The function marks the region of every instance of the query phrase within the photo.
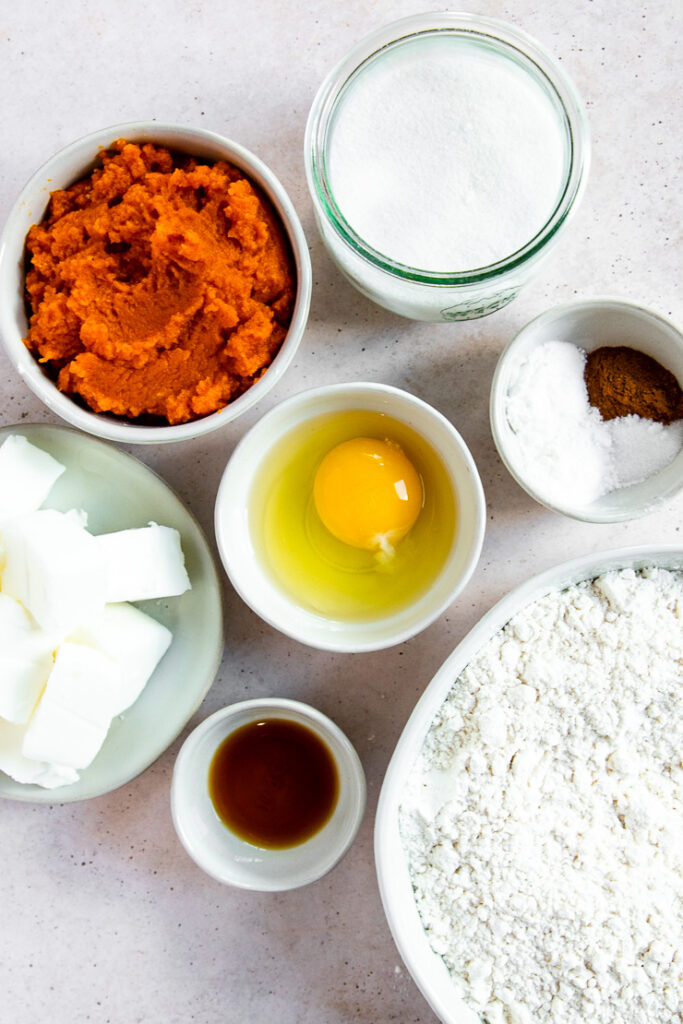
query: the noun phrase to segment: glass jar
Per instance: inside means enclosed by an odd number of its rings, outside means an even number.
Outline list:
[[[440,13],[403,18],[366,37],[335,67],[322,84],[312,106],[306,129],[305,156],[307,179],[321,236],[332,258],[346,278],[368,298],[390,310],[412,319],[435,322],[467,320],[491,314],[513,299],[557,241],[584,189],[589,163],[589,139],[587,123],[575,88],[559,66],[530,36],[497,20],[466,14]],[[511,253],[473,267],[450,271],[426,269],[395,259],[367,242],[345,216],[331,185],[330,152],[341,111],[349,95],[358,96],[373,73],[398,66],[403,55],[415,64],[416,53],[429,55],[429,44],[435,42],[442,50],[445,42],[456,44],[452,51],[454,60],[464,53],[469,58],[496,62],[510,71],[547,107],[561,150],[557,186],[547,215]],[[503,189],[503,202],[510,202],[514,189]],[[460,97],[453,95],[454,111]]]

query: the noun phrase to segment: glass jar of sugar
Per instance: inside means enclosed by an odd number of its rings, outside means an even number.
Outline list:
[[[423,321],[469,320],[493,312],[513,299],[557,240],[584,188],[589,162],[588,128],[579,99],[570,80],[538,43],[524,33],[496,20],[465,14],[438,13],[404,18],[368,36],[330,73],[317,94],[306,126],[305,155],[308,184],[323,242],[344,275],[368,298],[401,315]]]

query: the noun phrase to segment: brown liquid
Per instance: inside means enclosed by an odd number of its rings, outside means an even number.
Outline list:
[[[228,828],[245,841],[262,848],[281,849],[301,844],[313,836],[327,823],[336,805],[339,791],[339,778],[335,760],[327,747],[312,730],[298,723],[283,719],[266,719],[244,725],[228,736],[216,750],[209,769],[209,793],[217,814]]]

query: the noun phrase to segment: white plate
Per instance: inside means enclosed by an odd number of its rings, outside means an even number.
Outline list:
[[[9,434],[21,434],[64,464],[67,469],[53,488],[45,505],[64,511],[72,507],[83,508],[88,514],[88,529],[95,534],[146,525],[150,520],[178,529],[192,589],[178,597],[140,602],[136,605],[168,627],[173,633],[173,642],[137,702],[113,722],[104,745],[91,765],[80,773],[78,782],[51,790],[15,782],[0,771],[0,796],[38,803],[61,803],[86,799],[109,792],[136,777],[167,749],[199,706],[214,679],[223,651],[222,607],[221,592],[214,562],[201,528],[166,483],[141,462],[110,445],[68,428],[43,425],[17,425],[0,428],[0,444]]]
[[[461,672],[488,640],[520,610],[548,593],[614,569],[656,566],[669,569],[683,569],[683,547],[659,547],[649,546],[596,553],[553,567],[514,589],[488,612],[450,655],[438,671],[415,708],[399,740],[387,770],[380,795],[375,824],[375,856],[380,890],[386,916],[396,944],[406,965],[429,1004],[444,1024],[480,1024],[480,1017],[465,1005],[440,956],[431,950],[416,907],[406,859],[399,831],[399,811],[406,782],[434,718]]]

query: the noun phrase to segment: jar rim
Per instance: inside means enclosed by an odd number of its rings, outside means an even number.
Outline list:
[[[527,33],[499,19],[455,12],[436,12],[431,14],[414,15],[391,22],[365,37],[334,67],[320,86],[309,115],[305,138],[305,160],[309,191],[320,212],[337,236],[357,257],[400,280],[447,287],[485,283],[521,266],[538,256],[567,220],[585,186],[590,158],[590,141],[587,121],[579,95],[572,81],[549,53]],[[566,176],[554,207],[542,227],[519,249],[495,262],[467,270],[432,271],[410,266],[387,256],[366,242],[348,222],[336,204],[327,173],[326,158],[329,129],[340,100],[350,82],[381,55],[418,38],[449,35],[494,45],[504,55],[514,60],[551,94],[563,116],[567,133],[568,161]]]

